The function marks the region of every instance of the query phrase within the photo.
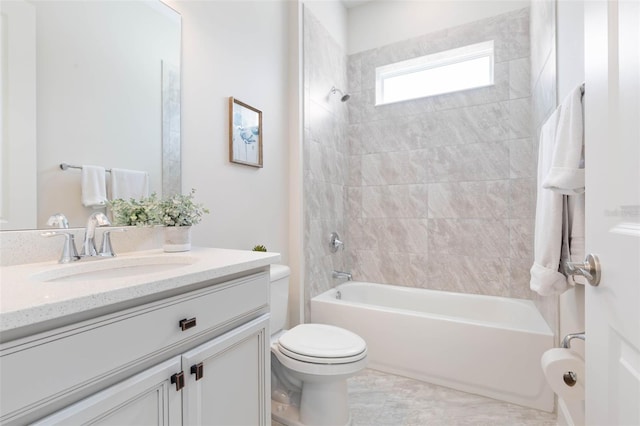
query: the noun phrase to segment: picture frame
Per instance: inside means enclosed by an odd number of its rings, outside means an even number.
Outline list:
[[[259,168],[263,168],[262,127],[262,112],[259,110],[233,97],[229,97],[229,104],[230,111],[229,118],[229,158],[230,162]]]

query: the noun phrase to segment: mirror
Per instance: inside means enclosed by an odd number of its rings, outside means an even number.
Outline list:
[[[36,174],[34,188],[29,187],[30,176],[2,172],[2,229],[46,228],[49,216],[58,212],[66,214],[70,227],[85,227],[86,219],[94,210],[81,205],[81,168],[60,169],[61,162],[76,166],[88,165],[145,171],[149,174],[149,189],[159,195],[180,192],[180,60],[181,22],[179,14],[158,0],[146,1],[85,1],[18,0],[10,2],[20,5],[30,13],[11,14],[11,10],[3,4],[2,17],[7,30],[18,18],[22,28],[33,26],[35,34],[8,35],[8,48],[3,50],[3,84],[3,120],[11,128],[11,112],[18,107],[10,102],[18,96],[12,89],[19,86],[8,80],[17,67],[26,67],[23,75],[33,74],[33,88],[27,83],[25,87],[35,93],[35,150],[15,150],[16,140],[29,140],[3,131],[2,165],[25,164],[19,168]],[[25,64],[12,60],[12,48],[34,52],[34,64]],[[37,215],[33,215],[33,202],[25,204],[23,216],[14,210],[24,198],[33,197],[35,191]],[[31,216],[30,224],[15,218]]]

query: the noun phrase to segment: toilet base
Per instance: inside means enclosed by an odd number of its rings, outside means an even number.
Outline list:
[[[286,404],[271,400],[271,415],[272,419],[283,425],[288,426],[311,426],[300,423],[299,410],[298,406]],[[351,416],[349,415],[347,423],[343,426],[351,426]]]

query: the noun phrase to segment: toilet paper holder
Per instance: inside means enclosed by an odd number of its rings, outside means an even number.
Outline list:
[[[581,332],[579,333],[571,333],[566,335],[563,339],[561,345],[562,348],[568,349],[570,348],[571,340],[576,339],[582,340],[585,341],[585,332]]]
[[[566,335],[563,339],[561,344],[562,348],[569,349],[571,344],[571,340],[575,339],[579,339],[585,341],[585,331],[580,333],[571,333]],[[566,385],[571,387],[575,385],[578,381],[578,377],[576,373],[572,371],[568,371],[563,374],[563,380]]]

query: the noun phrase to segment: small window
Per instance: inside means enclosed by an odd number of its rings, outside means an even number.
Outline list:
[[[424,56],[383,66],[376,68],[376,105],[380,105],[487,86],[494,85],[494,41],[488,41]]]

